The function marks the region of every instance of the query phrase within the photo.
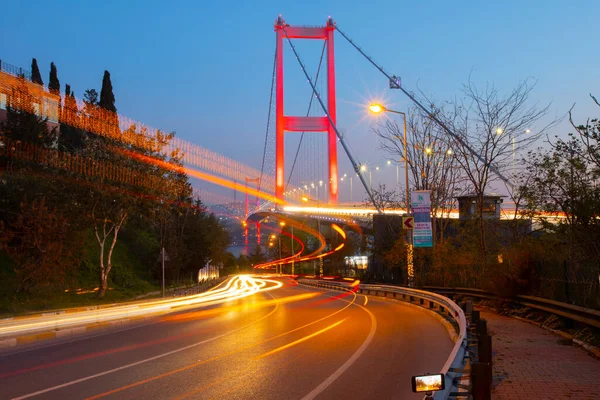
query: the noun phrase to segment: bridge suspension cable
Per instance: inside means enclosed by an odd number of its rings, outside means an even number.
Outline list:
[[[334,24],[336,30],[362,55],[385,76],[390,80],[390,86],[394,84],[393,88],[400,90],[421,109],[453,138],[465,148],[482,163],[486,162],[479,153],[478,153],[458,135],[426,108],[409,92],[402,87],[402,85],[396,82],[396,77],[391,76],[379,65],[370,57],[357,45],[342,31],[338,28],[337,24]],[[514,186],[511,181],[507,178],[494,166],[490,164],[490,170],[496,174],[503,182],[513,188]]]
[[[307,72],[305,67],[298,54],[295,47],[289,37],[285,25],[282,25],[282,30],[302,70],[312,89],[314,96],[319,102],[330,124],[333,128],[342,146],[352,165],[359,177],[371,201],[379,214],[383,213],[376,202],[368,185],[361,173],[359,165],[355,160],[345,142],[343,137],[339,131],[336,125],[333,121],[329,112],[322,100],[313,82]],[[330,18],[327,24],[333,24],[333,20]]]
[[[265,138],[262,163],[259,178],[257,190],[260,191],[262,182],[264,168],[267,150],[268,139],[269,135],[269,129],[271,125],[272,115],[272,108],[274,88],[276,72],[276,68],[277,52],[275,51],[273,64],[272,77],[271,87],[270,94],[269,105]]]

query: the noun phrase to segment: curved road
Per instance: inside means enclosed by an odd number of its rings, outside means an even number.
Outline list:
[[[269,292],[261,292],[226,303],[160,316],[148,322],[122,330],[52,342],[0,354],[0,399],[225,399],[422,399],[422,395],[413,394],[410,389],[411,375],[440,371],[453,345],[444,327],[428,313],[395,301],[380,300],[355,294],[329,291],[298,285],[292,279],[282,278],[283,287]]]

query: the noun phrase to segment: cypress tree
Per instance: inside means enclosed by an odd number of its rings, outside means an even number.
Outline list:
[[[109,111],[116,112],[115,101],[115,97],[114,97],[112,85],[110,77],[110,73],[105,69],[103,78],[101,91],[100,96],[99,106]]]
[[[60,84],[57,75],[57,70],[55,65],[52,61],[51,66],[49,80],[48,88],[50,92],[54,94],[59,95],[60,89]]]
[[[43,85],[42,77],[41,76],[37,62],[36,58],[32,58],[31,73],[31,81],[36,84]]]
[[[85,136],[82,130],[67,124],[72,122],[77,116],[78,111],[76,101],[74,97],[74,92],[71,92],[71,87],[67,84],[65,87],[64,109],[63,110],[65,123],[61,124],[60,129],[60,134],[58,142],[59,148],[70,152],[79,152],[85,147]]]

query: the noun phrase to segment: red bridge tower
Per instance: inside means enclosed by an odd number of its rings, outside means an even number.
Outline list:
[[[275,194],[277,199],[283,200],[284,186],[284,131],[292,131],[327,132],[328,138],[328,159],[330,188],[329,197],[329,204],[338,204],[338,174],[337,151],[337,140],[336,133],[327,116],[317,117],[284,116],[283,73],[283,40],[286,36],[290,39],[312,39],[325,40],[327,44],[327,107],[332,122],[336,125],[336,102],[334,56],[334,32],[335,28],[333,20],[329,18],[325,27],[291,27],[279,16],[275,24],[275,28],[277,40],[276,49],[276,155]]]

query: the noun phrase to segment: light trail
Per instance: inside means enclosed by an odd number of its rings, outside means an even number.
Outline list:
[[[320,254],[324,249],[326,244],[325,237],[320,232],[299,223],[292,219],[284,219],[287,225],[292,226],[313,236],[320,241],[320,247],[311,253],[299,258],[298,256],[302,252],[276,260],[254,266],[255,269],[268,269],[274,266],[291,264],[293,262],[299,262],[312,260],[326,257],[340,250],[344,247],[345,243],[342,243],[333,250]],[[343,229],[335,224],[330,225],[342,238],[345,242],[347,236]],[[292,236],[286,233],[285,233],[287,236]]]
[[[43,104],[48,101],[57,105],[61,103],[61,96],[50,93],[42,86],[10,74],[5,71],[0,71],[0,93],[7,94],[7,103],[13,107],[42,117],[46,117],[63,125],[67,125],[100,135],[136,148],[140,148],[169,157],[174,154],[181,157],[183,162],[206,171],[212,172],[236,181],[241,181],[244,176],[259,176],[261,171],[187,141],[118,113],[112,112],[99,107],[88,107],[83,100],[75,98],[62,98],[63,112],[58,113],[58,106],[52,114],[48,108],[36,109],[35,104]],[[262,172],[262,187],[270,191],[274,190],[274,177]]]
[[[258,342],[253,343],[216,356],[208,359],[202,360],[192,364],[145,379],[89,397],[88,399],[96,399],[121,392],[130,389],[179,373],[240,352],[285,336],[312,326],[332,317],[342,312],[352,306],[356,300],[357,296],[353,291],[348,294],[353,295],[353,299],[349,301],[345,300],[346,305],[332,313],[314,321]],[[278,308],[280,302],[275,302],[275,307],[270,313],[256,321],[244,326],[217,336],[177,349],[129,364],[120,366],[115,368],[44,389],[15,398],[15,400],[21,400],[33,397],[94,379],[127,369],[196,347],[242,330],[258,322],[269,318]],[[320,293],[310,293],[293,297],[288,301],[296,301],[316,296]],[[362,353],[362,348],[366,346],[364,342],[362,347],[354,354],[352,358],[358,358],[357,353]],[[372,326],[371,333],[367,339],[368,343],[376,327]],[[265,279],[263,281],[265,285],[273,281]],[[352,360],[348,360],[342,367],[346,366]],[[230,280],[225,286],[232,286]],[[269,285],[268,290],[273,290]],[[287,299],[281,299],[286,303]]]
[[[113,150],[118,151],[133,159],[135,159],[166,169],[178,172],[182,172],[192,177],[224,187],[247,193],[252,196],[256,196],[268,201],[278,204],[283,204],[283,200],[277,198],[272,194],[254,189],[241,184],[236,181],[232,181],[228,179],[187,167],[176,166],[171,163],[152,157],[140,154],[132,151],[115,148]]]
[[[47,330],[59,330],[82,325],[106,322],[119,319],[139,317],[151,314],[162,314],[191,307],[208,306],[220,304],[252,295],[256,293],[277,289],[283,286],[282,282],[273,280],[241,275],[230,279],[221,287],[200,294],[174,299],[164,299],[141,303],[128,304],[107,308],[71,313],[56,314],[44,316],[21,319],[5,320],[0,323],[0,337],[8,337],[32,333]]]
[[[301,343],[332,329],[339,325],[343,323],[347,318],[339,321],[329,326],[318,331],[303,337],[297,340],[287,344],[274,349],[259,356],[255,357],[255,359],[260,359],[281,351]]]

